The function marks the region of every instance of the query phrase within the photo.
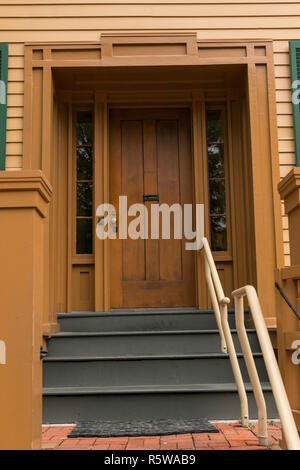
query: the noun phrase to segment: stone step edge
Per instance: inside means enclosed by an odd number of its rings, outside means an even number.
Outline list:
[[[196,384],[174,385],[163,385],[123,386],[101,387],[51,387],[43,388],[43,396],[70,396],[105,395],[150,394],[183,393],[237,393],[237,389],[235,383],[224,383],[220,384],[215,383],[211,384]],[[272,391],[270,384],[266,382],[261,383],[263,391],[267,392]],[[253,392],[252,387],[250,383],[245,383],[245,388],[247,392]]]
[[[43,359],[43,362],[82,362],[105,361],[130,361],[153,360],[175,360],[179,359],[183,360],[200,359],[229,359],[229,355],[224,353],[215,353],[210,353],[185,354],[171,355],[123,355],[101,356],[59,356],[47,357]],[[262,352],[253,352],[253,357],[262,357]],[[243,354],[239,351],[236,356],[239,358],[243,358]]]
[[[118,336],[143,336],[166,335],[178,335],[182,334],[185,335],[208,334],[219,334],[219,330],[215,329],[186,330],[184,329],[182,330],[163,330],[137,331],[133,330],[127,331],[92,331],[73,331],[67,332],[65,331],[57,333],[51,335],[51,339],[56,338],[79,337]],[[246,329],[247,333],[256,333],[256,329]],[[237,329],[232,329],[231,332],[233,333],[237,333]]]

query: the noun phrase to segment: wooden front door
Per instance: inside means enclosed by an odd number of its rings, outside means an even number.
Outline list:
[[[174,239],[174,223],[171,215],[171,226],[170,239],[162,239],[160,226],[159,239],[150,239],[151,227],[150,220],[151,204],[171,204],[178,203],[182,206],[193,203],[193,180],[190,121],[190,112],[186,109],[118,109],[110,111],[109,130],[110,201],[116,208],[119,222],[119,195],[127,196],[128,208],[135,203],[145,204],[149,213],[148,239],[119,239],[117,231],[117,238],[110,241],[110,294],[111,308],[196,306],[195,281],[195,252],[185,250],[185,239]],[[128,217],[128,224],[136,217]],[[148,199],[160,199],[152,202]]]

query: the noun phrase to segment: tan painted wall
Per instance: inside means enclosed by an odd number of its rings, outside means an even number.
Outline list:
[[[7,157],[6,164],[8,169],[20,169],[22,165],[22,143],[23,117],[24,41],[97,41],[101,31],[189,31],[197,31],[199,39],[274,39],[274,59],[276,66],[277,111],[281,178],[287,173],[295,162],[289,66],[288,39],[300,39],[300,2],[260,0],[211,0],[203,1],[189,0],[185,2],[181,0],[108,0],[101,2],[97,0],[89,0],[89,3],[77,0],[11,0],[0,0],[0,42],[9,42],[9,65],[7,143]],[[284,216],[283,221],[285,248],[285,262],[289,265],[289,250],[287,220]]]

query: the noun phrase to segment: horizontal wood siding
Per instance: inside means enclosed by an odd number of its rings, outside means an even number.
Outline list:
[[[86,2],[75,0],[15,0],[10,1],[0,0],[0,42],[9,42],[8,104],[7,113],[7,151],[6,168],[20,170],[22,164],[24,68],[24,42],[55,41],[98,41],[100,32],[119,31],[197,31],[200,40],[221,39],[273,39],[276,82],[277,111],[280,163],[280,174],[282,178],[295,163],[292,110],[291,102],[288,40],[300,39],[300,2],[289,2],[265,0],[213,0],[207,1],[187,0],[126,0],[106,1],[90,0]],[[286,264],[289,264],[289,245],[287,220],[283,216],[284,246]]]
[[[24,45],[16,43],[9,43],[9,58],[8,63],[9,69],[8,73],[7,104],[7,131],[6,164],[6,168],[12,170],[22,169],[23,139],[23,126],[24,104]],[[6,41],[4,37],[0,39],[3,43]],[[0,16],[1,14],[1,8],[5,7],[0,4]]]

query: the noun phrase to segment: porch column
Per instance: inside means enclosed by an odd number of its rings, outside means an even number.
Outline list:
[[[1,419],[0,436],[0,449],[39,449],[41,445],[42,401],[42,362],[40,358],[40,348],[42,344],[42,320],[44,287],[44,264],[46,248],[44,242],[44,225],[48,215],[48,208],[51,195],[51,188],[40,170],[25,170],[0,172],[0,280],[1,291],[0,302],[1,307],[0,324],[0,412]]]
[[[277,280],[285,294],[298,313],[300,313],[300,168],[294,167],[280,183],[278,187],[281,198],[284,199],[285,211],[288,216],[290,240],[291,266],[280,269],[277,274]],[[277,331],[278,339],[279,365],[299,433],[300,435],[300,349],[297,355],[297,348],[300,348],[300,322],[278,292],[277,301],[279,306],[278,313],[278,327]]]
[[[249,211],[253,202],[255,249],[257,289],[267,326],[271,328],[276,328],[276,305],[274,284],[275,280],[275,269],[283,266],[283,243],[280,199],[276,187],[279,180],[278,146],[276,116],[275,83],[272,56],[272,44],[267,44],[268,62],[264,64],[249,64],[248,69],[248,77],[250,136],[250,140],[252,159],[252,171],[253,201],[249,201]]]

